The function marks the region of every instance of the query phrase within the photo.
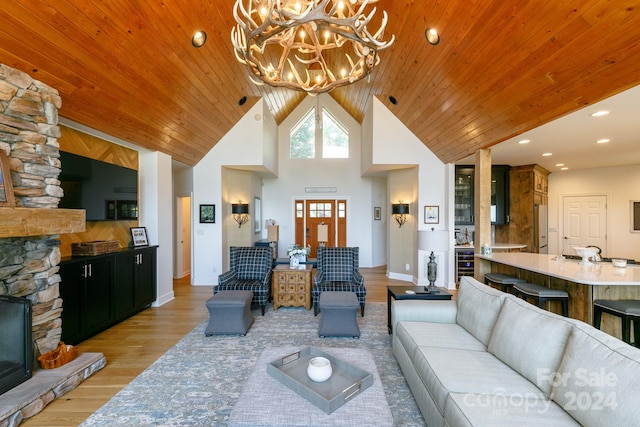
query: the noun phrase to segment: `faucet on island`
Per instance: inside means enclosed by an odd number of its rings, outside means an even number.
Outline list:
[[[598,249],[597,250],[596,254],[590,259],[594,262],[598,262],[602,260],[601,253],[602,255],[602,250],[600,247],[593,245],[590,245],[585,247],[592,248]]]

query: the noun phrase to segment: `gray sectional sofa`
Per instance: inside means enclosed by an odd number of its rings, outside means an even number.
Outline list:
[[[393,351],[428,426],[432,427],[449,426],[625,426],[640,425],[640,350],[579,321],[559,316],[492,288],[470,277],[462,277],[456,301],[399,300],[392,303],[393,332]]]

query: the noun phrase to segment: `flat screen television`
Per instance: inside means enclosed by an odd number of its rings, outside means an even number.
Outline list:
[[[89,158],[61,151],[60,158],[62,171],[59,177],[64,194],[58,206],[62,208],[79,209],[86,209],[86,220],[90,221],[111,220],[127,220],[138,219],[138,204],[137,197],[138,175],[136,170]]]

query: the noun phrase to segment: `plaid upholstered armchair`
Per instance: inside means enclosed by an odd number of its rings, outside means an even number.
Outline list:
[[[366,290],[364,284],[364,279],[358,270],[359,264],[359,247],[318,247],[317,252],[317,269],[314,279],[314,286],[312,292],[312,299],[314,307],[314,314],[317,315],[318,311],[318,306],[321,293],[327,291],[337,291],[352,292],[356,293],[361,309],[361,315],[364,316]]]
[[[260,307],[264,316],[266,304],[271,295],[272,253],[270,247],[263,246],[261,247],[230,247],[230,270],[220,275],[218,279],[218,286],[213,289],[214,294],[220,291],[227,290],[243,290],[252,291],[254,295],[252,302]]]

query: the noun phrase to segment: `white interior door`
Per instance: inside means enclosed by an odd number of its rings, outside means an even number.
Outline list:
[[[174,278],[178,279],[186,276],[190,274],[191,258],[191,197],[178,197],[176,209],[176,232],[175,265]]]
[[[595,196],[565,196],[563,199],[563,253],[569,255],[576,255],[572,247],[590,245],[597,246],[602,249],[602,254],[605,255],[607,250],[606,232],[607,222],[607,198],[603,195],[597,195]]]

